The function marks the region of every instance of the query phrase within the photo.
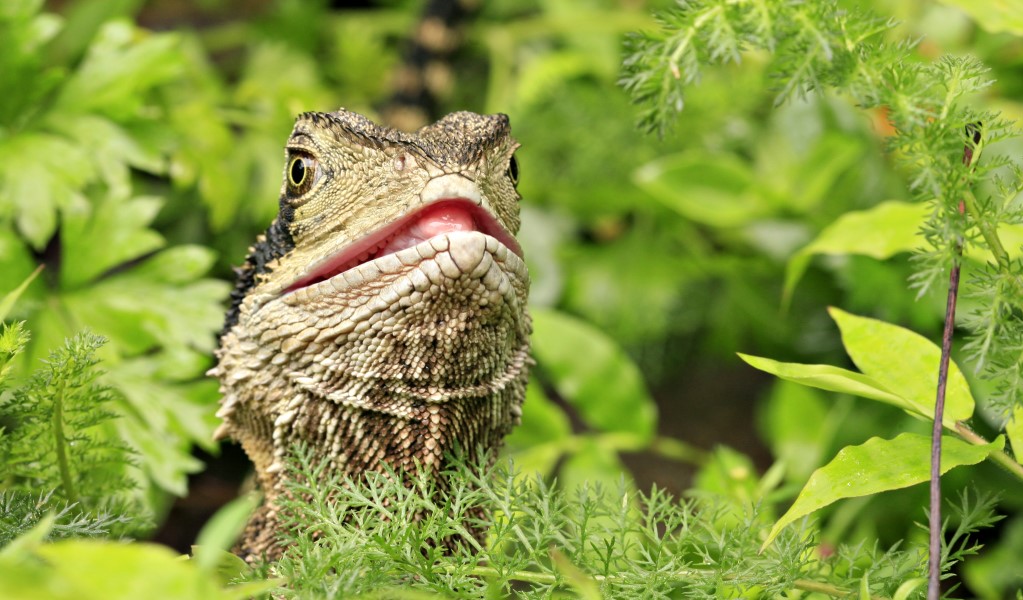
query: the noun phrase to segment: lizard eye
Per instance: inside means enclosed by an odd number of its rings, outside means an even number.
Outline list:
[[[507,170],[507,174],[511,181],[514,186],[517,186],[519,174],[518,162],[514,155],[510,158],[509,165]]]
[[[293,197],[303,194],[309,190],[316,178],[317,161],[313,158],[304,154],[292,154],[287,169],[287,190],[289,195]]]

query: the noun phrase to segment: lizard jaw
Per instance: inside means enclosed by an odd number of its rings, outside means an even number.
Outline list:
[[[337,253],[316,265],[284,290],[284,294],[327,280],[366,263],[417,245],[432,238],[455,232],[477,231],[493,237],[521,258],[522,250],[516,240],[485,210],[467,198],[444,198],[428,204],[399,220],[354,242]]]

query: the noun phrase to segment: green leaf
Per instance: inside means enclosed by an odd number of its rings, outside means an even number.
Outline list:
[[[982,28],[991,33],[1007,32],[1016,36],[1023,36],[1023,7],[1017,2],[1002,0],[940,0],[942,3],[959,8],[973,19]]]
[[[95,169],[85,149],[54,135],[35,133],[20,135],[0,141],[0,215],[13,214],[19,230],[37,251],[43,248],[56,229],[58,209],[85,208],[85,201],[80,189],[95,176]]]
[[[204,525],[197,538],[193,551],[198,568],[203,571],[209,571],[223,563],[222,553],[229,549],[243,529],[249,517],[260,501],[258,494],[247,494],[233,500],[222,508]]]
[[[813,256],[820,254],[858,254],[880,259],[886,259],[898,253],[911,251],[923,246],[924,239],[919,232],[928,215],[927,205],[893,201],[887,201],[868,210],[849,212],[844,214],[820,232],[816,239],[792,256],[786,267],[783,295],[786,305],[796,285],[808,266]]]
[[[533,349],[541,373],[547,376],[559,393],[572,405],[587,424],[601,431],[633,433],[648,442],[654,435],[656,423],[656,405],[645,386],[637,367],[614,341],[585,322],[556,311],[542,309],[533,311]]]
[[[109,194],[93,204],[91,210],[66,211],[61,236],[64,245],[63,260],[61,267],[61,283],[65,288],[74,289],[92,280],[106,271],[125,262],[162,247],[164,243],[162,236],[147,227],[159,211],[163,201],[155,197],[117,198]]]
[[[214,576],[204,573],[166,547],[148,543],[134,543],[130,544],[93,540],[73,540],[44,545],[37,549],[36,554],[47,562],[45,580],[35,582],[38,587],[38,594],[30,597],[42,600],[63,598],[121,600],[144,598],[213,599],[226,598]],[[20,579],[19,573],[7,570],[0,579],[4,581]],[[27,597],[4,594],[5,598]]]
[[[45,265],[40,265],[35,271],[12,291],[0,298],[0,321],[4,321],[14,305],[27,288],[43,269]]]
[[[729,155],[709,157],[693,153],[683,153],[663,157],[642,166],[634,173],[635,184],[687,219],[715,227],[732,227],[742,225],[763,215],[766,210],[758,195],[752,190],[753,176],[747,164]]]
[[[125,21],[111,21],[102,26],[89,48],[83,61],[63,87],[53,110],[70,113],[97,112],[121,118],[135,116],[148,101],[146,92],[158,85],[167,82],[184,72],[185,64],[179,49],[179,37],[172,34],[150,34],[142,31]]]
[[[907,487],[928,480],[930,476],[930,437],[918,434],[904,433],[891,440],[872,438],[861,445],[843,448],[831,462],[815,471],[791,507],[773,526],[763,546],[767,547],[785,526],[840,499],[864,496]],[[973,445],[951,436],[943,436],[942,443],[941,474],[957,466],[976,464],[1004,446],[1004,438],[1000,436],[989,444]]]
[[[549,551],[550,557],[555,570],[563,577],[577,598],[584,600],[601,600],[603,596],[596,581],[571,561],[563,552],[552,546]]]
[[[785,363],[765,358],[739,353],[738,356],[753,367],[789,381],[829,391],[845,393],[879,401],[909,410],[911,406],[904,399],[888,390],[877,381],[863,374],[829,365],[812,365],[793,363]]]
[[[1016,405],[1010,419],[1006,424],[1005,430],[1017,462],[1023,465],[1023,406]]]
[[[820,394],[809,387],[782,380],[774,384],[763,415],[765,439],[769,443],[774,457],[786,464],[786,479],[802,483],[821,462],[823,453],[833,437],[835,428],[829,424],[827,404]]]
[[[914,413],[933,420],[941,349],[923,336],[904,328],[877,320],[853,315],[832,307],[829,312],[840,328],[843,342],[849,355],[862,372],[908,403]],[[943,425],[954,430],[956,422],[969,419],[973,413],[975,403],[966,380],[954,361],[949,361]]]

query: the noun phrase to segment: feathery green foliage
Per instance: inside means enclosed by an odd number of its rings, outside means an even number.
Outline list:
[[[285,541],[295,544],[274,568],[290,585],[279,593],[288,598],[415,597],[414,591],[444,598],[543,598],[567,592],[583,598],[703,598],[773,596],[799,590],[840,597],[864,586],[873,596],[908,597],[925,571],[925,549],[910,545],[883,551],[866,545],[837,547],[829,557],[818,554],[816,533],[807,527],[785,532],[775,545],[761,553],[757,550],[769,524],[756,505],[710,496],[681,501],[655,487],[649,494],[631,491],[623,484],[612,490],[597,484],[566,490],[519,472],[503,461],[479,474],[470,465],[485,458],[457,459],[448,475],[451,486],[442,497],[435,494],[435,482],[420,474],[374,473],[357,482],[336,476],[305,447],[294,450],[292,497],[283,504],[291,530]],[[991,499],[962,497],[956,531],[948,542],[946,570],[976,547],[966,536],[993,523]],[[444,551],[444,541],[468,535],[463,524],[449,515],[464,513],[468,507],[486,507],[481,522],[490,528],[486,545],[469,542]]]
[[[812,92],[835,90],[862,108],[880,110],[895,133],[889,139],[890,150],[905,170],[914,199],[929,206],[930,216],[921,228],[927,248],[917,254],[913,284],[921,295],[943,284],[953,262],[974,245],[989,253],[989,259],[969,273],[963,293],[977,302],[965,324],[972,334],[965,348],[979,371],[996,383],[989,404],[1005,420],[1021,403],[1019,380],[1023,380],[1023,319],[1015,308],[1023,305],[1023,288],[1018,284],[1023,262],[1015,248],[1005,249],[999,237],[999,228],[1023,222],[1023,206],[1015,200],[1023,189],[1023,163],[1003,155],[991,155],[993,144],[1019,135],[1014,125],[994,112],[977,109],[971,100],[991,83],[988,69],[974,57],[943,56],[932,62],[919,62],[913,55],[913,42],[889,42],[885,36],[897,23],[866,12],[846,10],[834,1],[795,3],[782,0],[744,1],[704,0],[683,2],[660,17],[661,31],[632,37],[621,83],[643,108],[640,125],[665,134],[683,107],[684,91],[708,65],[741,58],[739,50],[768,50],[779,103]]]
[[[137,454],[123,440],[116,427],[116,414],[111,411],[112,391],[98,382],[97,351],[105,340],[90,333],[82,333],[68,340],[65,347],[51,353],[50,358],[21,386],[8,390],[0,389],[0,412],[3,416],[3,433],[0,454],[2,459],[0,517],[3,523],[5,541],[33,525],[48,511],[57,513],[58,535],[69,535],[106,533],[116,535],[145,527],[149,521],[133,496],[135,484],[129,471],[136,466]]]

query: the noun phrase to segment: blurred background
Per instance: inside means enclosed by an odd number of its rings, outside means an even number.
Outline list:
[[[520,237],[531,271],[537,367],[522,426],[509,438],[506,451],[524,471],[539,471],[563,483],[625,480],[644,490],[655,484],[680,495],[723,491],[735,498],[756,498],[761,475],[781,460],[785,467],[770,496],[783,504],[843,445],[930,427],[892,408],[777,382],[737,359],[737,352],[807,363],[849,364],[827,306],[904,325],[939,340],[944,295],[916,297],[908,287],[909,253],[880,260],[860,255],[815,256],[782,301],[787,270],[796,253],[844,213],[907,198],[905,177],[884,152],[889,128],[884,113],[859,110],[840,95],[813,96],[776,107],[767,54],[745,53],[741,62],[705,71],[672,130],[661,138],[636,128],[637,110],[619,86],[626,34],[658,27],[652,15],[671,3],[636,0],[483,1],[464,29],[438,109],[508,113],[518,141],[523,221]],[[110,339],[100,355],[125,417],[117,427],[144,455],[136,476],[157,517],[156,539],[185,551],[206,517],[238,493],[249,467],[237,445],[212,443],[218,384],[205,377],[234,273],[254,239],[275,217],[283,166],[283,146],[298,112],[344,107],[375,117],[392,92],[401,54],[423,8],[417,1],[341,2],[283,0],[77,0],[42,2],[15,0],[0,7],[0,294],[11,291],[41,263],[47,264],[11,314],[26,320],[34,338],[18,369],[25,371],[70,334],[86,327]],[[902,21],[892,40],[920,38],[914,58],[925,62],[945,53],[977,55],[996,81],[978,101],[1012,119],[1023,116],[1023,40],[977,10],[968,15],[949,1],[838,1]],[[926,489],[919,487],[838,504],[823,513],[823,539],[833,542],[875,538],[885,543],[920,535]],[[1023,554],[1023,497],[1003,497],[1003,509],[1016,515],[989,534],[997,552]],[[965,474],[951,473],[950,490],[973,481],[986,490],[1003,488],[1002,473],[984,465]],[[998,556],[977,559],[973,582],[996,576]],[[998,427],[980,414],[976,426],[987,434]],[[1018,141],[1002,150],[1019,154]]]

